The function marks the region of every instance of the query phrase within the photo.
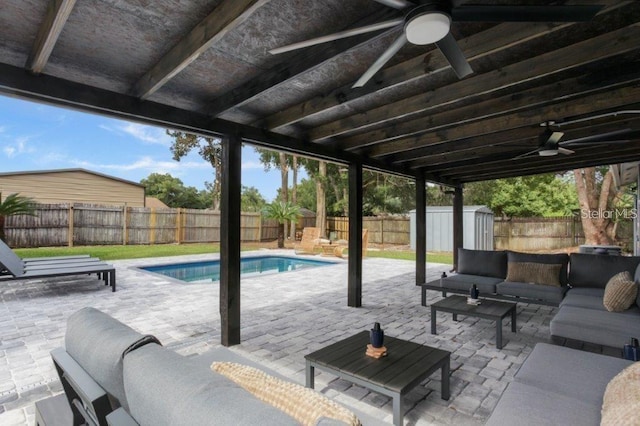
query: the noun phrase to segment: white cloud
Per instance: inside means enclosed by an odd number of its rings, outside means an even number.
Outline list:
[[[76,160],[71,161],[75,166],[89,169],[106,170],[126,172],[143,170],[152,173],[176,173],[185,168],[194,169],[206,169],[211,167],[208,163],[191,161],[186,162],[164,161],[157,161],[150,157],[144,156],[132,163],[124,164],[101,164],[84,161]]]
[[[262,163],[254,161],[248,161],[242,163],[241,168],[242,170],[257,169],[264,169],[264,165]]]
[[[166,134],[165,130],[156,127],[144,125],[136,123],[125,123],[112,127],[101,123],[98,127],[107,131],[127,134],[147,144],[156,144],[169,147],[172,141],[171,137]]]
[[[16,150],[14,147],[8,146],[3,148],[3,151],[8,158],[13,158],[15,154]]]
[[[8,158],[13,158],[18,155],[23,154],[27,154],[35,152],[35,149],[29,146],[28,147],[29,137],[17,137],[13,142],[11,142],[3,148],[3,151]]]

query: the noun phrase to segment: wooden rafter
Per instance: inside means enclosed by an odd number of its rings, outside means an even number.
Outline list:
[[[40,74],[45,67],[56,43],[74,7],[76,0],[50,0],[48,4],[46,14],[43,22],[40,27],[32,48],[26,63],[25,68],[35,74]]]
[[[198,58],[198,56],[228,33],[240,25],[259,8],[268,2],[268,0],[223,0],[206,18],[197,25],[164,56],[158,61],[156,65],[137,81],[133,87],[132,92],[137,98],[146,99],[177,74]]]

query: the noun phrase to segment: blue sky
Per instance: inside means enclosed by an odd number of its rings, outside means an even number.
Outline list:
[[[82,168],[137,182],[153,173],[168,173],[182,180],[185,185],[204,189],[204,181],[213,181],[213,169],[194,152],[179,162],[173,160],[170,150],[171,138],[167,136],[164,129],[32,102],[8,97],[0,96],[0,154],[2,158],[0,172],[8,172],[76,168]],[[269,202],[275,197],[280,183],[279,170],[266,172],[253,147],[245,145],[242,154],[242,185],[256,187]]]

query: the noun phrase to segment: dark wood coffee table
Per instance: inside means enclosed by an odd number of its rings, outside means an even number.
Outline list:
[[[314,369],[318,368],[376,392],[389,396],[393,399],[393,421],[395,425],[402,425],[404,413],[402,398],[408,392],[437,370],[441,368],[441,398],[448,401],[450,395],[449,384],[450,352],[391,337],[385,336],[384,344],[388,351],[387,355],[378,359],[365,355],[366,346],[369,342],[369,331],[364,331],[305,356],[306,362],[306,387],[314,388]]]
[[[513,303],[486,299],[483,298],[480,305],[467,304],[467,297],[458,295],[452,295],[431,305],[431,334],[436,334],[436,312],[439,311],[453,313],[453,320],[457,322],[457,315],[462,315],[473,316],[494,321],[496,322],[496,347],[502,350],[502,321],[507,315],[511,315],[511,331],[516,333],[516,310],[517,304]]]

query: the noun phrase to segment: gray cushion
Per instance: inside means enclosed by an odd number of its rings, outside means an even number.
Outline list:
[[[4,241],[0,240],[0,269],[7,269],[13,276],[18,277],[24,274],[24,262],[13,251]]]
[[[505,279],[507,271],[507,257],[506,252],[502,251],[471,250],[460,248],[458,250],[458,262],[456,271],[460,274],[475,275],[500,278]]]
[[[571,306],[563,306],[550,322],[550,329],[551,335],[583,341],[622,349],[623,345],[628,341],[630,337],[640,336],[640,311],[639,307],[633,307],[623,312],[611,312]]]
[[[604,295],[604,288],[576,287],[578,288],[571,288],[568,292],[567,296],[571,294],[572,295],[581,295],[593,297],[598,297],[602,299]]]
[[[640,263],[640,257],[617,256],[601,255],[578,253],[571,253],[570,259],[569,284],[573,287],[589,287],[604,288],[611,277],[622,271],[628,271],[631,275],[635,274],[637,268]]]
[[[112,404],[115,408],[120,405],[128,407],[125,396],[123,381],[122,361],[125,354],[148,343],[157,341],[154,336],[143,335],[108,315],[94,308],[88,307],[76,312],[69,317],[65,337],[65,347],[70,356],[106,391],[110,394]]]
[[[501,295],[513,296],[555,303],[560,303],[568,287],[560,287],[545,285],[505,281],[496,285],[496,292]]]
[[[559,279],[562,286],[567,284],[569,257],[567,254],[539,254],[523,253],[511,251],[507,251],[508,262],[528,262],[550,264],[558,264],[562,265],[560,272]]]
[[[632,362],[619,358],[597,354],[549,344],[539,343],[535,347],[515,376],[516,381],[540,388],[548,391],[568,396],[579,397],[581,401],[598,406],[602,405],[604,391],[609,381]]]
[[[575,293],[574,290],[580,290],[578,289],[570,289],[560,304],[561,307],[568,306],[580,307],[585,308],[599,310],[604,311],[606,310],[603,304],[603,299],[602,295],[605,291],[602,289],[583,289],[586,290],[594,290],[598,291],[601,295],[591,295],[587,294]]]
[[[634,281],[638,284],[640,285],[640,262],[636,269],[634,276]],[[640,308],[640,288],[636,299],[636,303]]]
[[[262,402],[227,378],[210,370],[204,372],[200,364],[191,359],[181,356],[174,352],[152,344],[139,349],[127,355],[124,361],[124,383],[132,417],[142,425],[169,426],[217,424],[230,425],[297,425],[294,419],[277,409]]]
[[[491,426],[519,425],[536,426],[564,425],[599,426],[601,405],[595,405],[581,401],[579,393],[572,397],[551,392],[527,384],[514,381],[510,383],[501,397],[486,425]]]
[[[481,296],[484,294],[494,294],[496,290],[496,284],[503,280],[500,278],[486,277],[477,275],[455,274],[441,280],[443,288],[447,288],[462,291],[469,291],[473,284],[476,284]]]

